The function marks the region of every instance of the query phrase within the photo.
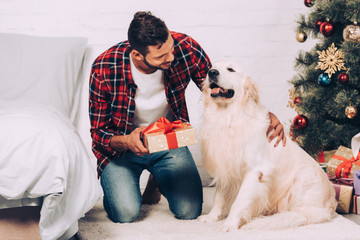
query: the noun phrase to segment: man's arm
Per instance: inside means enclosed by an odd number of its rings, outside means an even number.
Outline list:
[[[116,152],[109,146],[110,140],[113,136],[119,134],[112,128],[111,111],[111,105],[109,102],[109,90],[106,85],[102,75],[98,75],[92,67],[90,78],[89,95],[89,114],[91,129],[90,127],[91,137],[94,143],[101,147],[108,152],[108,156],[113,154]]]
[[[279,120],[273,113],[269,112],[270,125],[266,133],[267,136],[273,129],[274,131],[268,138],[270,143],[275,137],[279,137],[278,138],[274,146],[276,147],[280,142],[281,140],[284,147],[286,144],[286,137],[284,133],[284,129],[283,126]]]
[[[202,48],[197,41],[192,38],[190,38],[192,52],[194,53],[193,56],[193,63],[194,69],[192,73],[191,79],[193,80],[200,90],[202,90],[203,85],[203,81],[204,81],[207,75],[207,73],[212,66],[210,59],[206,53]]]

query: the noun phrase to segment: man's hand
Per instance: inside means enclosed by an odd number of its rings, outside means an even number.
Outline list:
[[[115,136],[111,138],[110,142],[110,146],[115,150],[120,152],[124,151],[129,150],[133,152],[138,156],[142,156],[149,153],[147,149],[144,146],[141,140],[140,141],[140,136],[141,132],[147,127],[140,127],[138,128],[137,128],[128,135],[119,136]]]
[[[143,143],[140,139],[140,135],[142,131],[146,129],[146,127],[140,127],[138,128],[137,128],[128,135],[129,136],[128,143],[128,149],[136,154],[136,155],[141,156],[142,156],[149,153],[147,149],[144,147]]]
[[[270,143],[275,137],[279,137],[278,138],[274,146],[276,147],[279,143],[281,140],[283,144],[284,147],[286,144],[286,137],[285,137],[283,125],[281,124],[279,120],[273,113],[269,112],[270,124],[268,129],[266,133],[267,136],[273,129],[274,131],[268,138]]]

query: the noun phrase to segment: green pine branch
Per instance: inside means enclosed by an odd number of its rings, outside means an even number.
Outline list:
[[[315,157],[320,151],[330,149],[337,149],[339,145],[350,147],[351,138],[356,134],[360,132],[360,113],[355,118],[348,118],[345,114],[345,110],[349,105],[354,106],[360,111],[360,38],[358,42],[344,41],[343,32],[345,27],[360,21],[360,0],[315,0],[315,4],[308,15],[300,15],[295,30],[297,32],[303,31],[310,37],[319,40],[309,52],[299,51],[298,56],[295,60],[295,68],[297,73],[289,82],[293,87],[295,95],[302,98],[301,102],[297,107],[298,113],[306,116],[309,120],[308,126],[304,129],[291,128],[293,138],[311,155]],[[332,43],[340,50],[344,53],[345,66],[347,70],[338,71],[333,75],[331,84],[327,86],[323,86],[318,83],[318,78],[324,71],[319,69],[315,69],[319,61],[319,56],[318,51],[323,51],[328,49]],[[334,26],[334,31],[331,36],[325,37],[314,23],[318,20],[323,22],[328,21]],[[349,80],[347,83],[339,83],[336,78],[340,72],[348,74]]]

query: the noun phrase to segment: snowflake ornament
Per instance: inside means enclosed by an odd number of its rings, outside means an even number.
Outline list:
[[[337,50],[334,43],[332,43],[332,45],[325,51],[326,50],[316,52],[319,54],[319,60],[318,64],[315,69],[327,70],[324,72],[327,73],[330,79],[333,73],[334,75],[336,71],[344,70],[348,70],[345,66],[344,54],[341,50]]]
[[[294,109],[299,115],[300,110],[298,104],[294,103],[297,101],[294,99],[299,98],[299,95],[295,93],[295,88],[291,88],[293,89],[288,89],[289,95],[289,100],[287,106],[287,107],[294,108]]]

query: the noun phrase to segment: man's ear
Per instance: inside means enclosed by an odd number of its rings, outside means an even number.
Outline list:
[[[142,61],[144,60],[144,56],[139,52],[137,50],[133,49],[131,52],[131,54],[132,58],[138,60],[138,61]]]

